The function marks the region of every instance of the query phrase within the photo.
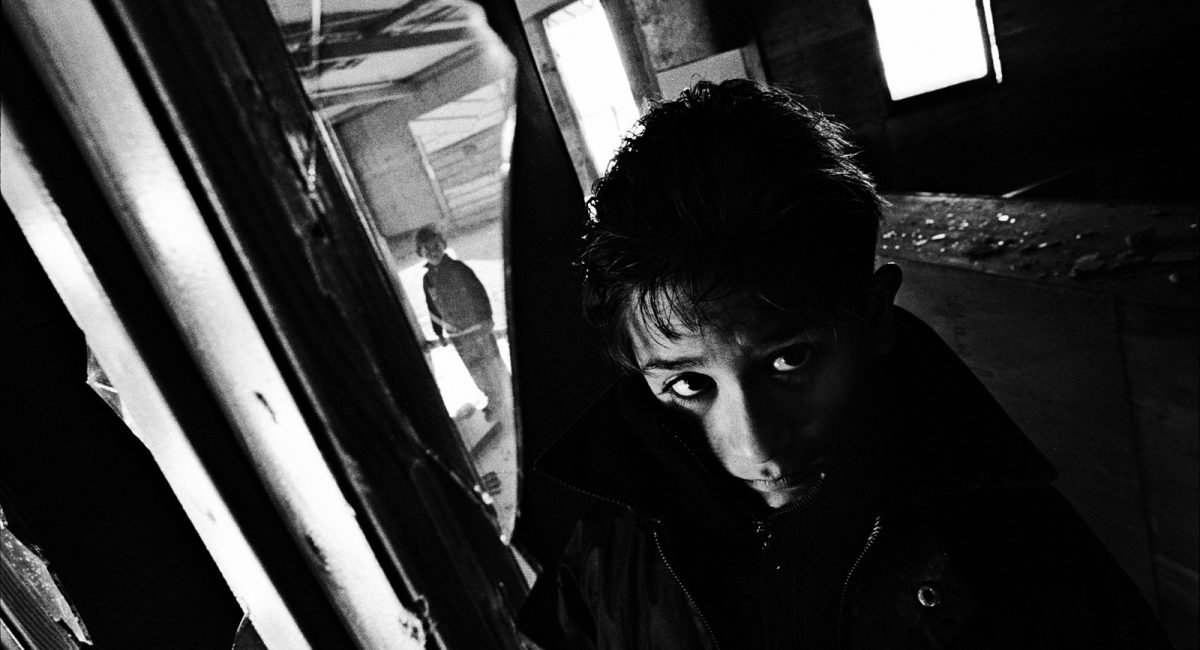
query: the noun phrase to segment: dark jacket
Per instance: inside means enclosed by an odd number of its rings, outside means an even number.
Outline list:
[[[538,470],[599,500],[578,524],[559,563],[542,573],[522,611],[521,630],[544,648],[1166,648],[1170,645],[1138,590],[1071,507],[1050,484],[1055,471],[971,373],[925,324],[901,311],[899,344],[874,370],[880,401],[872,438],[846,446],[860,470],[855,476],[829,479],[810,500],[773,512],[729,477],[688,431],[657,407],[639,377],[620,380],[538,462]]]
[[[486,290],[474,272],[464,262],[445,256],[438,265],[426,264],[426,273],[423,279],[423,287],[435,334],[440,338],[492,320],[492,310]]]

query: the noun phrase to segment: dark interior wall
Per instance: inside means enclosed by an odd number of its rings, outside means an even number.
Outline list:
[[[1195,171],[1197,129],[1190,118],[1198,106],[1188,90],[1192,79],[1190,43],[1200,16],[1195,3],[1178,1],[1134,2],[1127,0],[1040,2],[1036,0],[994,0],[992,4],[1004,82],[971,84],[902,102],[891,102],[887,92],[868,2],[825,3],[808,0],[760,0],[751,9],[764,66],[771,82],[788,84],[849,125],[863,150],[863,158],[886,189],[967,193],[1005,193],[1082,166],[1104,181],[1105,190],[1115,195],[1170,198]]]

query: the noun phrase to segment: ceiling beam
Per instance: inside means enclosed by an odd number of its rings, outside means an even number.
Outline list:
[[[403,21],[410,16],[436,0],[413,0],[398,8],[383,13],[363,26],[363,33],[372,35],[380,33],[399,22]]]
[[[333,92],[315,92],[311,94],[313,103],[318,109],[336,106],[349,106],[369,104],[401,98],[413,94],[417,89],[413,84],[398,81],[382,84],[373,84],[355,87],[340,88]]]
[[[473,41],[477,32],[471,28],[463,27],[397,34],[386,33],[371,37],[339,42],[324,41],[318,47],[317,61],[324,62],[342,59],[354,58],[406,49]],[[298,61],[311,62],[309,50],[311,46],[306,44],[292,54]]]
[[[357,31],[366,35],[376,34],[397,23],[403,21],[426,6],[440,0],[412,0],[395,9],[363,11],[337,11],[325,12],[322,17],[323,31],[326,35],[330,33]],[[286,39],[309,38],[311,31],[311,20],[301,20],[280,24],[280,30]]]
[[[386,87],[362,87],[360,94],[330,94],[312,100],[317,108],[327,108],[351,105],[355,107],[330,117],[335,124],[354,118],[372,105],[394,99],[403,101],[406,119],[413,119],[475,90],[513,73],[510,60],[488,56],[479,47],[470,47],[403,81],[394,82]]]

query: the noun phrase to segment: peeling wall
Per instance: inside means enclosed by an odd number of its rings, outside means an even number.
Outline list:
[[[675,0],[630,0],[647,44],[649,60],[655,71],[659,72],[743,45],[736,21],[729,20],[730,12],[720,6],[713,6],[701,0],[690,0],[686,3]]]

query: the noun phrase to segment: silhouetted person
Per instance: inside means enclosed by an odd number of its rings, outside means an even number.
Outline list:
[[[450,340],[475,384],[488,400],[484,411],[487,421],[494,422],[504,412],[511,393],[509,376],[493,332],[492,310],[486,290],[476,275],[464,262],[451,258],[446,252],[446,241],[434,226],[423,226],[415,235],[416,248],[419,255],[426,260],[426,272],[423,278],[423,288],[434,331],[443,346]]]

